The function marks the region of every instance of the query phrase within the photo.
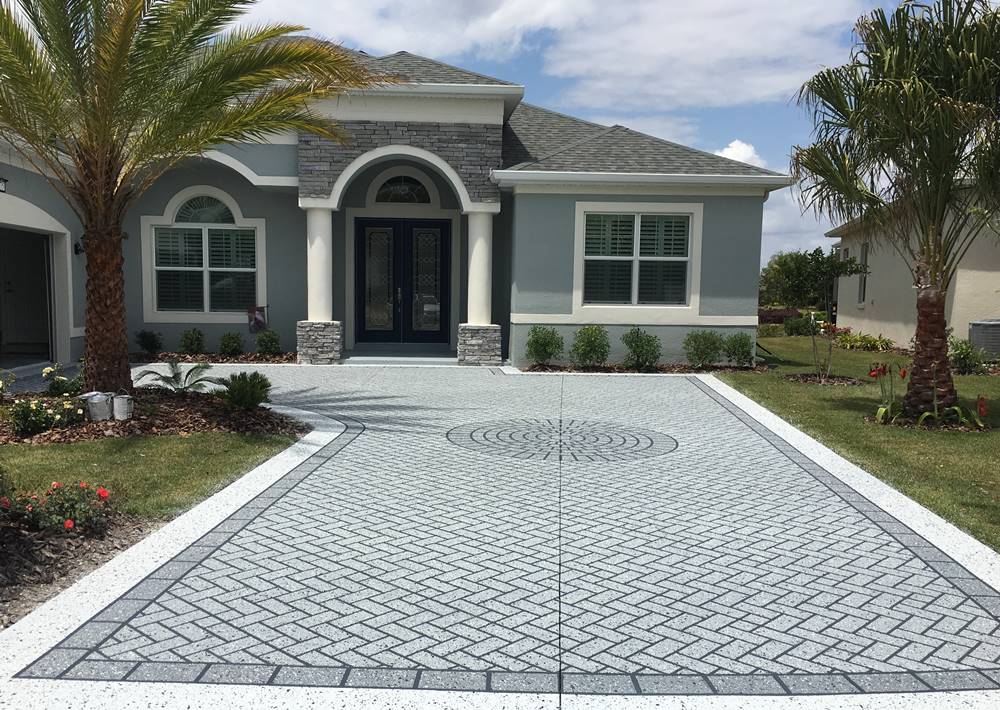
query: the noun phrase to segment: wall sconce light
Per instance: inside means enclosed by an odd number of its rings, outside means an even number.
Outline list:
[[[0,177],[0,193],[6,193],[7,191],[7,187],[8,179],[6,178]]]
[[[73,247],[73,251],[75,255],[79,255],[84,253],[84,249],[82,243],[79,241],[75,241]]]

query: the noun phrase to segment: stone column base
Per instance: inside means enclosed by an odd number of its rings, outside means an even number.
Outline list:
[[[459,365],[481,366],[497,366],[502,365],[501,325],[487,325],[459,324],[457,353]]]
[[[297,346],[297,362],[303,364],[334,364],[341,359],[343,344],[343,324],[338,321],[299,321],[296,328]]]

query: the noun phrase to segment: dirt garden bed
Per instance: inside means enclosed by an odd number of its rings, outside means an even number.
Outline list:
[[[695,374],[729,372],[766,372],[769,368],[764,365],[752,367],[712,366],[705,368],[698,368],[686,363],[663,363],[650,370],[640,370],[627,367],[621,364],[613,364],[595,367],[580,367],[569,365],[550,364],[546,365],[532,365],[523,369],[527,372],[556,373],[597,373],[620,374]]]
[[[153,355],[143,352],[134,352],[129,355],[130,362],[139,364],[175,361],[182,363],[252,364],[288,364],[297,362],[297,352],[289,352],[274,354],[267,354],[254,352],[241,354],[236,356],[227,356],[216,353],[189,354],[174,352],[163,352]]]

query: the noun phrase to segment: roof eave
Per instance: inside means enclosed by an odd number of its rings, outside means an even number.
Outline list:
[[[501,99],[504,103],[504,120],[508,118],[523,98],[525,89],[524,85],[504,84],[467,84],[407,82],[395,84],[385,84],[361,90],[345,92],[354,95],[379,94],[432,97],[469,98],[479,99],[490,98]]]
[[[603,184],[614,185],[633,184],[640,185],[733,186],[758,187],[768,192],[788,187],[794,183],[794,179],[788,175],[745,175],[699,174],[579,172],[534,171],[530,170],[511,170],[493,170],[491,176],[493,181],[501,187],[509,187],[528,184]]]

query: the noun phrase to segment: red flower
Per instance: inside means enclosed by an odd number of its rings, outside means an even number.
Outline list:
[[[8,498],[6,497],[0,497],[0,508],[5,509],[9,509],[10,507],[10,502]]]
[[[873,378],[877,378],[880,374],[879,368],[878,367],[874,367],[868,372],[869,376]]]
[[[81,481],[78,486],[82,489],[84,489],[88,488],[88,484],[85,482]]]
[[[102,500],[106,500],[109,496],[109,491],[102,487],[98,487],[96,491],[98,497]]]
[[[73,529],[74,525],[74,521],[71,519],[67,519],[64,523],[64,529],[69,530]]]
[[[979,395],[977,403],[977,409],[978,415],[982,418],[988,417],[988,409],[985,395]]]
[[[901,379],[905,379],[907,375],[908,372],[906,368],[900,368],[899,371],[899,375]]]
[[[63,487],[63,484],[59,482],[54,482],[50,485],[52,489],[58,489]]]

